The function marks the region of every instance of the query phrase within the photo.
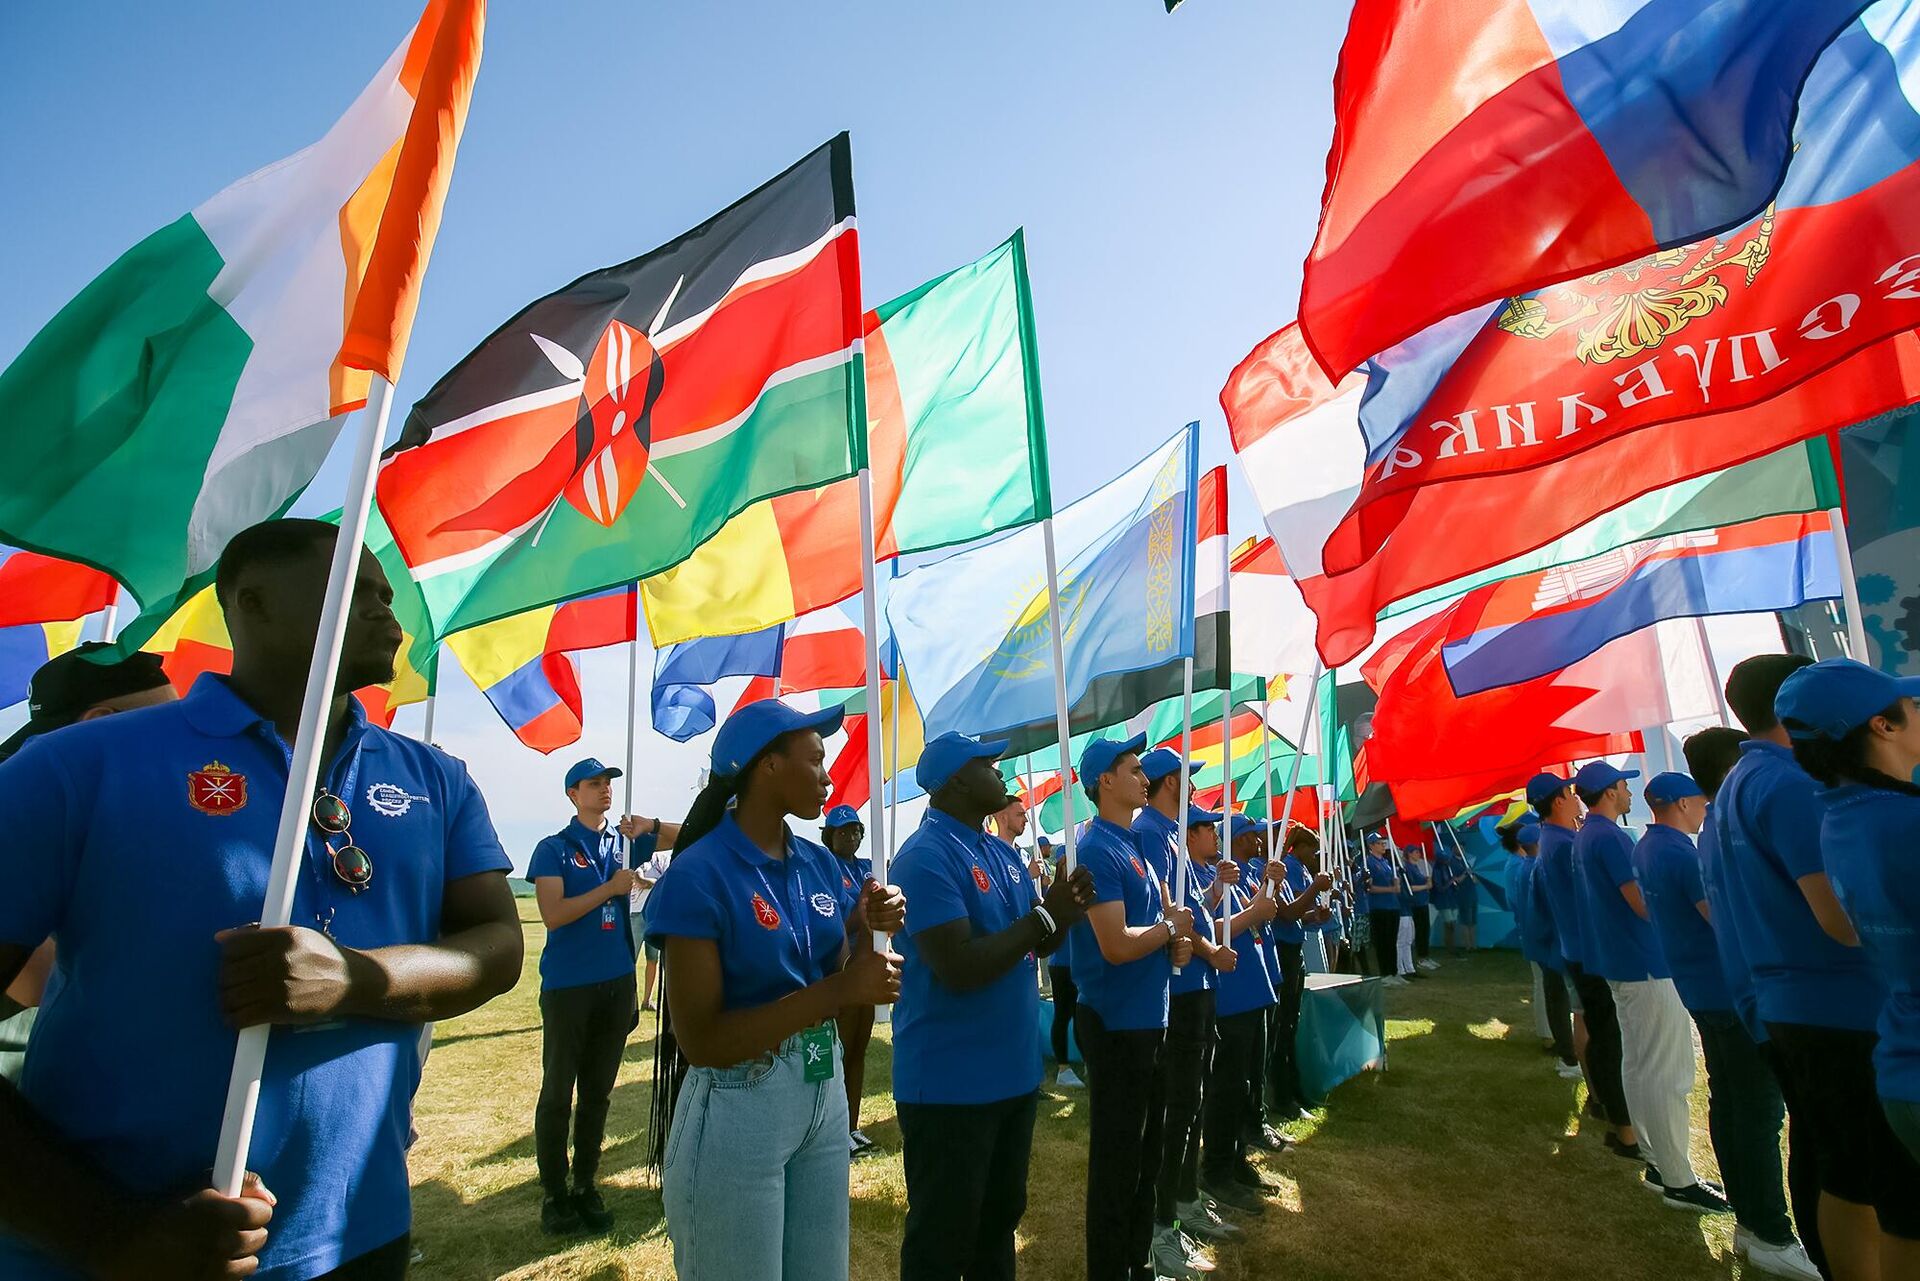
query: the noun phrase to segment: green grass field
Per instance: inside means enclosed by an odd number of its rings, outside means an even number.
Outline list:
[[[1579,1086],[1558,1080],[1533,1033],[1526,968],[1514,954],[1490,953],[1447,964],[1434,978],[1388,995],[1390,1068],[1343,1085],[1316,1119],[1290,1128],[1298,1148],[1266,1165],[1284,1184],[1284,1196],[1239,1245],[1220,1252],[1218,1278],[1375,1281],[1387,1278],[1457,1281],[1690,1281],[1743,1275],[1731,1252],[1732,1219],[1672,1212],[1639,1186],[1639,1167],[1606,1153],[1597,1126],[1578,1117]],[[648,1281],[673,1277],[658,1193],[642,1169],[653,1045],[651,1015],[643,1015],[613,1097],[601,1183],[619,1222],[609,1238],[553,1241],[540,1234],[531,1127],[539,1080],[538,950],[543,934],[530,900],[521,901],[528,932],[526,975],[513,993],[466,1017],[440,1025],[418,1102],[419,1141],[412,1154],[416,1241],[426,1254],[412,1274],[424,1281],[495,1277]],[[1021,1276],[1056,1281],[1080,1278],[1085,1159],[1085,1093],[1044,1094],[1035,1142],[1029,1208],[1019,1240]],[[890,1052],[883,1026],[870,1055],[863,1127],[889,1154],[856,1164],[853,1176],[853,1276],[862,1280],[895,1277],[904,1188],[889,1080]],[[1695,1092],[1695,1161],[1703,1175],[1716,1171],[1704,1134],[1705,1072]]]

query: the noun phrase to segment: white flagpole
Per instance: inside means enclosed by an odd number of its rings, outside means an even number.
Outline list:
[[[1190,862],[1187,815],[1191,800],[1191,775],[1189,767],[1192,745],[1192,726],[1194,663],[1190,654],[1183,663],[1182,730],[1179,770],[1179,799],[1177,823],[1177,855],[1174,892],[1175,901],[1181,906],[1189,908]],[[1177,973],[1182,969],[1176,965],[1173,970]],[[1200,909],[1204,915],[1204,903]]]
[[[893,703],[889,719],[889,759],[888,799],[886,839],[887,845],[887,864],[890,865],[898,849],[898,819],[897,814],[900,760],[899,753],[899,725],[902,713],[903,690],[897,672],[893,687]]]
[[[1834,536],[1847,620],[1847,631],[1852,658],[1864,663],[1871,663],[1864,626],[1864,619],[1855,576],[1850,540],[1843,508],[1836,506],[1827,511]]]
[[[1223,528],[1220,541],[1221,609],[1227,620],[1226,670],[1224,674],[1227,684],[1223,697],[1225,712],[1222,723],[1224,787],[1223,794],[1223,821],[1230,850],[1233,789],[1232,748],[1232,719],[1234,674],[1231,662],[1231,540],[1225,536],[1225,496],[1223,492],[1221,516]],[[1226,896],[1223,891],[1220,906],[1220,937],[1227,941],[1230,931],[1230,911]],[[1269,822],[1269,842],[1271,846],[1271,826]],[[1221,656],[1216,654],[1216,664]]]
[[[630,817],[634,812],[634,787],[639,657],[638,636],[639,630],[637,588],[637,582],[634,587],[635,633],[629,644],[629,667],[624,776],[624,791],[623,814]]]
[[[887,884],[887,857],[881,838],[885,811],[882,798],[881,679],[878,645],[879,624],[874,551],[876,544],[871,468],[863,465],[858,473],[859,508],[861,532],[860,556],[862,579],[862,599],[866,670],[866,704],[868,709],[869,831],[874,834],[873,878],[881,885]],[[885,953],[891,945],[885,932],[876,930],[873,937],[876,949]]]
[[[323,765],[321,752],[343,647],[350,597],[358,573],[379,460],[391,406],[392,384],[376,373],[371,379],[368,402],[359,415],[358,432],[333,555],[285,789],[260,925],[274,929],[290,924],[299,864],[305,845],[310,807]],[[238,1036],[213,1171],[213,1188],[231,1198],[242,1193],[270,1028],[263,1024],[242,1029]]]
[[[435,721],[437,695],[430,693],[424,703],[424,720],[421,741],[431,745]]]
[[[1296,785],[1306,753],[1307,735],[1313,723],[1317,702],[1317,684],[1322,674],[1323,664],[1317,656],[1313,672],[1307,687],[1306,707],[1303,712],[1299,734],[1295,742],[1296,754],[1290,769],[1286,791],[1289,802]],[[1337,807],[1337,795],[1333,800]]]
[[[1065,872],[1070,875],[1077,869],[1075,802],[1070,761],[1070,713],[1066,690],[1064,640],[1053,521],[1050,515],[1042,523],[1042,536],[1046,571],[1056,705],[1056,714],[1065,847]]]
[[[1721,723],[1726,726],[1734,723],[1726,698],[1724,686],[1711,646],[1704,618],[1696,616],[1693,621],[1700,650],[1708,678],[1712,686],[1715,703]],[[1663,754],[1665,749],[1663,740]]]

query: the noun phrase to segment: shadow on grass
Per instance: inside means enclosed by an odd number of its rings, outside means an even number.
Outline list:
[[[443,1036],[436,1034],[433,1042],[434,1048],[439,1049],[468,1042],[490,1040],[531,1033],[539,1033],[542,1029],[538,1023],[531,1026],[496,1029]]]

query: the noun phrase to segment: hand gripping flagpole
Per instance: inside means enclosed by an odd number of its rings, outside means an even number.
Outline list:
[[[1059,775],[1063,805],[1065,856],[1065,872],[1070,875],[1077,869],[1077,852],[1075,806],[1070,760],[1070,713],[1066,689],[1064,637],[1059,596],[1058,574],[1053,522],[1050,515],[1042,523],[1042,536],[1047,577],[1048,605],[1051,633],[1059,759]]]
[[[873,558],[876,545],[871,467],[863,465],[858,472],[863,618],[865,648],[869,791],[869,832],[874,834],[873,879],[881,885],[887,884],[887,857],[884,841],[884,801],[882,793],[882,726],[881,677],[878,643],[878,606]],[[874,947],[883,953],[889,950],[890,942],[884,931],[874,930]]]
[[[358,432],[297,732],[294,741],[261,920],[262,928],[283,928],[290,923],[299,862],[304,848],[310,807],[322,766],[321,753],[343,648],[352,588],[358,573],[378,464],[391,406],[392,384],[376,373],[372,376],[367,403],[358,416]],[[214,1167],[213,1188],[233,1198],[242,1192],[270,1029],[263,1024],[242,1029],[238,1036]]]

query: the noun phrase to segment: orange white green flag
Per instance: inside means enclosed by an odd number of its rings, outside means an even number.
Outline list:
[[[192,595],[233,533],[285,510],[316,474],[348,414],[366,402],[371,377],[397,378],[480,57],[485,0],[432,0],[420,20],[328,133],[306,148],[239,181],[129,249],[54,316],[0,376],[0,540],[90,565],[118,577],[144,608],[146,634]]]

